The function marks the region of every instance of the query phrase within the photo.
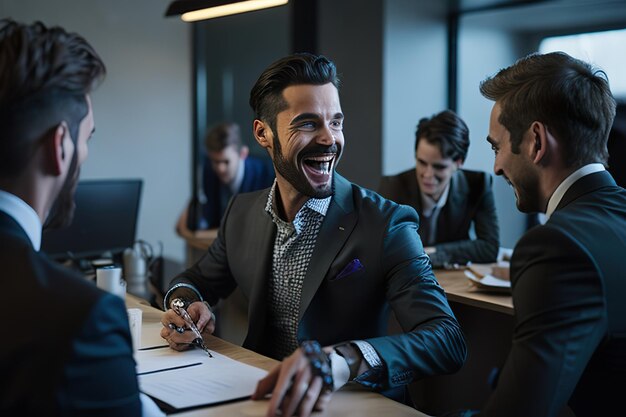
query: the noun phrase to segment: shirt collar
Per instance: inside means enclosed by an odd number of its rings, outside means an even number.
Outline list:
[[[21,199],[13,194],[2,190],[0,190],[0,210],[6,213],[15,220],[26,233],[30,240],[33,247],[36,251],[39,251],[41,246],[42,228],[41,220],[33,208]]]
[[[437,202],[434,199],[420,191],[421,198],[422,204],[422,212],[424,216],[430,216],[435,210],[439,210],[446,204],[449,192],[450,182],[448,182],[441,196]]]
[[[328,197],[321,199],[313,198],[309,198],[303,206],[296,215],[296,219],[305,208],[312,210],[324,216],[326,215],[329,206],[332,198],[332,195]],[[274,200],[275,190],[277,186],[277,180],[275,179],[273,184],[270,190],[267,201],[265,207],[265,211],[271,215],[275,219],[281,219],[276,213],[274,209]]]
[[[556,208],[569,188],[579,179],[587,175],[605,170],[604,166],[600,163],[593,163],[584,166],[575,171],[566,178],[556,189],[549,200],[545,214],[548,219],[556,209]]]

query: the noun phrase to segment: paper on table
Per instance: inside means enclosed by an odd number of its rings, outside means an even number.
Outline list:
[[[186,366],[193,364],[198,364],[210,359],[205,352],[200,349],[191,349],[186,351],[180,352],[173,350],[168,346],[164,347],[137,351],[134,356],[137,363],[136,371],[138,375],[144,374],[150,372],[165,370],[177,367]]]
[[[510,281],[503,280],[495,277],[491,275],[485,275],[481,278],[477,277],[471,270],[465,270],[464,273],[477,287],[481,289],[497,291],[510,292],[510,288],[511,286]]]
[[[213,358],[207,358],[201,365],[137,376],[141,391],[168,404],[177,409],[213,404],[238,399],[248,398],[253,393],[258,381],[266,375],[266,371],[234,360],[212,351]]]

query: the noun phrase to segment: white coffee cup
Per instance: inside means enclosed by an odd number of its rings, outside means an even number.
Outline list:
[[[96,286],[115,295],[125,298],[126,292],[126,284],[121,277],[121,268],[113,265],[96,269]]]
[[[138,308],[130,308],[127,309],[129,324],[132,340],[133,346],[133,350],[136,352],[141,346],[141,340],[142,318],[142,310]]]

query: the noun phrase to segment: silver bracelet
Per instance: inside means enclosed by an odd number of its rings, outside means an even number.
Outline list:
[[[166,311],[170,308],[169,305],[169,298],[171,293],[175,290],[179,288],[184,287],[189,289],[193,291],[198,297],[200,301],[204,302],[203,298],[197,289],[191,285],[186,283],[177,283],[168,290],[164,297],[164,300],[163,305],[164,311]]]

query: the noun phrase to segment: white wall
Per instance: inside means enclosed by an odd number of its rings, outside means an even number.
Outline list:
[[[446,109],[447,79],[447,33],[445,17],[441,11],[424,3],[411,0],[385,0],[383,80],[383,112],[382,175],[395,174],[415,166],[414,144],[416,127],[420,118],[430,116]]]
[[[482,96],[479,91],[479,83],[488,76],[494,75],[497,71],[514,63],[517,58],[515,38],[498,29],[482,29],[479,24],[473,25],[472,17],[463,18],[459,33],[458,80],[458,113],[468,125],[471,143],[465,168],[480,170],[493,173],[494,154],[486,140],[489,126],[489,117],[493,103]],[[526,217],[516,209],[514,194],[510,186],[500,177],[494,177],[494,193],[499,221],[501,246],[513,247],[526,228]]]
[[[82,169],[82,178],[142,178],[144,182],[137,236],[155,246],[161,240],[166,256],[182,263],[184,256],[183,241],[175,235],[174,224],[190,193],[191,89],[191,56],[190,27],[176,18],[164,18],[164,12],[170,0],[0,0],[0,15],[28,23],[38,19],[49,25],[60,25],[83,36],[94,46],[105,62],[108,73],[104,82],[93,95],[96,132],[89,146],[89,157]]]

